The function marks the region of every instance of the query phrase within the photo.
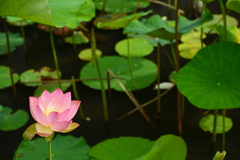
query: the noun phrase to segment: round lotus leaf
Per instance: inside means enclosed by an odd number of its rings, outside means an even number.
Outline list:
[[[145,139],[137,137],[122,137],[118,138],[114,138],[106,140],[92,147],[89,153],[89,157],[93,157],[99,160],[133,160],[149,152],[152,147],[154,143],[154,142],[147,139]],[[133,150],[134,148],[134,152]]]
[[[208,114],[208,115],[204,117],[200,120],[199,125],[205,132],[209,131],[209,132],[213,133],[214,121],[214,115],[210,114]],[[216,128],[216,133],[218,133],[222,134],[223,132],[223,116],[221,115],[217,115]],[[225,132],[229,131],[232,127],[233,124],[231,119],[227,117],[225,117]]]
[[[8,107],[2,107],[2,109],[0,113],[0,130],[6,131],[15,130],[25,125],[29,118],[28,114],[25,111],[21,110],[17,110],[17,111],[12,113],[12,109]]]
[[[39,72],[35,72],[34,69],[29,69],[31,70],[28,70],[24,72],[20,75],[20,81],[23,82],[39,81],[41,81],[41,74]],[[24,85],[28,86],[33,87],[41,85],[41,83],[24,83]]]
[[[157,68],[156,64],[151,61],[144,58],[131,58],[131,63],[132,73],[133,75],[136,88],[134,86],[132,82],[129,70],[128,63],[128,59],[124,58],[125,57],[113,56],[106,56],[98,59],[98,64],[99,62],[101,72],[103,77],[107,77],[106,74],[108,69],[112,71],[115,75],[117,77],[122,78],[124,79],[119,79],[124,86],[128,89],[132,90],[145,88],[155,81],[157,76]],[[92,62],[90,62],[87,64],[81,69],[80,74],[80,78],[83,79],[95,78],[95,79],[99,78],[96,66],[96,64],[93,68]],[[86,80],[88,81],[83,81],[83,83],[91,88],[96,89],[101,89],[101,88],[99,80]],[[115,79],[111,79],[110,82],[111,89],[112,88],[118,91],[123,91]],[[107,89],[107,80],[104,80],[104,88]]]
[[[79,31],[78,32],[74,32],[74,34],[72,36],[68,37],[65,38],[65,42],[72,44],[75,44],[73,43],[77,44],[88,43],[89,41],[89,39],[82,33],[84,32]]]
[[[10,87],[12,85],[11,80],[10,71],[9,67],[4,66],[0,66],[0,89],[5,89],[3,88]],[[14,73],[13,74],[13,79],[15,84],[19,79],[19,78],[18,74]]]
[[[84,138],[82,137],[77,138],[70,135],[63,136],[61,135],[57,135],[52,141],[52,159],[59,160],[74,160],[78,159],[85,160],[89,160],[88,153],[90,149],[90,148],[87,144]],[[45,139],[46,138],[36,138],[36,139],[29,141],[25,141],[22,143],[20,145],[17,153],[14,153],[18,156],[18,160],[46,160],[49,158],[48,155],[48,144]]]
[[[92,49],[91,48],[89,49],[85,49],[80,52],[78,56],[80,59],[87,61],[91,61],[92,59]],[[102,54],[102,52],[100,50],[96,49],[96,54],[97,58],[100,58]]]
[[[222,42],[214,43],[206,47],[201,49],[191,61],[182,68],[180,70],[177,75],[176,80],[178,88],[182,94],[186,96],[192,104],[200,108],[207,109],[223,109],[240,108],[240,86],[238,82],[240,78],[239,62],[240,56],[240,44],[235,43],[225,41],[227,42]]]
[[[124,4],[124,13],[128,13],[133,12],[138,2],[138,0],[125,0],[123,4],[123,1],[121,0],[108,0],[106,4],[105,10],[106,12],[117,13],[123,13],[122,9]],[[95,0],[95,5],[98,10],[102,10],[104,3],[105,0]],[[147,1],[140,1],[139,6],[139,8],[143,8],[147,7],[150,3]]]
[[[144,38],[129,38],[129,47],[130,57],[143,57],[147,55],[151,54],[154,49],[153,45],[149,41]],[[125,39],[120,41],[116,44],[115,49],[120,55],[127,57],[129,57],[128,54],[128,39]]]

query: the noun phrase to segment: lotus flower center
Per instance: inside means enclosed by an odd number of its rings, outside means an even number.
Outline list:
[[[49,109],[48,108],[46,112],[45,110],[45,114],[47,117],[49,113],[53,112],[57,112],[60,113],[52,108]]]

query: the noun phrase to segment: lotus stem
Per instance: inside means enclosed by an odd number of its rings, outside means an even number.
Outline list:
[[[138,1],[135,8],[133,13],[136,13],[139,7],[139,5],[141,1],[142,0],[138,0]]]
[[[51,143],[51,139],[48,143],[48,148],[49,160],[52,160],[52,154]]]
[[[22,36],[24,40],[23,47],[24,53],[26,54],[27,53],[26,50],[25,37],[25,33],[23,24],[23,20],[21,21],[20,22],[20,27]]]
[[[76,87],[75,79],[73,75],[72,77],[72,84],[74,96],[77,100],[80,100]],[[81,118],[84,120],[85,119],[83,111],[81,105],[79,108]]]
[[[214,115],[213,128],[212,141],[213,145],[214,144],[216,143],[216,131],[217,121],[218,109],[217,109],[215,110],[214,111]]]
[[[161,94],[160,87],[160,83],[161,71],[161,67],[160,63],[161,61],[161,57],[160,52],[161,54],[160,49],[160,43],[158,43],[157,52],[158,52],[157,55],[157,61],[158,69],[157,84],[158,88],[157,92],[157,96],[160,98],[158,98],[157,103],[157,111],[160,117],[161,107],[161,97],[159,97],[160,95]]]
[[[130,54],[130,45],[129,36],[127,36],[127,44],[128,58],[128,64],[131,78],[134,89],[137,89],[134,79],[132,71],[131,57]]]
[[[181,100],[182,104],[181,102],[181,108],[182,112],[181,113],[181,117],[184,118],[185,108],[185,106],[184,95],[181,95]]]
[[[203,40],[203,32],[204,34],[203,29],[204,31],[203,26],[201,26],[200,39],[201,43],[201,47],[202,49],[204,45]],[[204,2],[203,1],[203,6],[201,16],[202,16],[205,11],[206,7],[206,3]]]
[[[61,87],[60,72],[58,62],[57,56],[54,43],[53,36],[53,31],[52,26],[49,27],[50,29],[49,33],[50,31],[50,38],[52,49],[54,59],[55,65],[57,71],[58,83],[60,90],[61,88]]]
[[[224,5],[222,1],[223,0],[218,0],[220,5],[221,10],[223,17],[223,24],[224,30],[223,37],[223,41],[226,41],[227,37],[227,27],[226,14]]]
[[[226,113],[226,109],[222,109],[222,123],[223,123],[222,127],[223,131],[222,138],[222,151],[225,151],[225,121]]]
[[[7,25],[6,20],[5,18],[2,18],[3,22],[6,35],[7,46],[8,56],[8,62],[10,71],[10,75],[12,87],[13,92],[15,100],[15,103],[17,103],[17,92],[16,87],[14,83],[13,73],[12,56],[10,46],[10,42],[8,33],[8,29]]]
[[[103,103],[104,117],[105,122],[108,122],[109,120],[108,110],[106,96],[104,85],[104,84],[103,80],[102,75],[99,64],[98,65],[98,61],[96,53],[96,44],[94,30],[92,27],[91,41],[91,45],[92,51],[95,61],[99,77],[101,87],[102,103]]]
[[[177,70],[177,64],[176,55],[172,41],[170,41],[171,50],[173,58],[174,63],[176,67],[176,72]]]
[[[75,50],[76,47],[75,34],[75,31],[73,31],[72,34],[73,46]]]
[[[125,13],[125,0],[122,0],[122,15],[126,14]]]

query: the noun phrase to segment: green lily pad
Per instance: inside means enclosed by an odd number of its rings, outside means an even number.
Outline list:
[[[201,33],[197,31],[191,31],[182,35],[181,40],[184,43],[179,44],[179,46],[180,56],[187,59],[192,59],[202,47],[201,44],[201,42],[200,37]],[[206,37],[206,36],[204,33],[202,38],[205,39]],[[203,48],[204,47],[207,45],[203,44]]]
[[[15,34],[14,34],[10,32],[8,32],[10,44],[10,50],[11,52],[15,50],[17,46],[19,46],[23,44],[24,40],[20,35],[19,33]],[[0,36],[0,55],[8,54],[6,53],[8,52],[7,48],[6,33],[2,33],[1,31]]]
[[[204,117],[200,120],[199,125],[205,132],[209,131],[209,132],[213,133],[214,121],[214,115],[212,114],[208,114],[208,115]],[[221,115],[217,115],[216,132],[218,134],[222,134],[223,132],[223,116]],[[225,132],[227,132],[231,129],[233,124],[231,119],[227,117],[225,117]]]
[[[104,141],[99,143],[91,148],[90,153],[89,151],[89,156],[95,158],[99,160],[133,160],[149,152],[154,142],[147,139],[145,139],[137,137],[119,137],[121,138],[116,138],[108,139]]]
[[[73,36],[68,37],[65,38],[65,42],[72,44],[74,43],[73,38],[74,35],[75,40],[75,44],[77,44],[88,43],[89,41],[89,39],[82,33],[84,32],[79,31],[78,32],[74,32],[74,33]]]
[[[157,72],[157,68],[156,64],[149,60],[142,58],[131,58],[132,70],[132,72],[136,86],[136,88],[133,86],[130,74],[129,72],[128,61],[126,58],[117,56],[106,56],[98,59],[98,62],[100,66],[101,72],[103,77],[106,77],[106,72],[108,69],[112,71],[115,75],[115,76],[120,78],[124,78],[126,80],[119,79],[124,86],[128,89],[132,90],[144,88],[148,86],[156,80]],[[81,69],[80,74],[80,79],[94,78],[98,78],[98,75],[97,68],[92,66],[92,62],[90,62],[87,64]],[[91,88],[96,89],[101,89],[101,88],[99,80],[90,80],[86,81],[83,81],[83,83]],[[112,88],[118,91],[123,91],[122,89],[116,81],[117,80],[111,79],[110,81],[111,85],[111,89]],[[107,89],[107,80],[104,80],[104,88]]]
[[[55,160],[74,160],[78,159],[85,160],[89,160],[88,153],[90,149],[85,140],[83,137],[76,138],[76,137],[69,135],[64,136],[60,135],[57,135],[52,141],[52,159]],[[18,153],[14,153],[18,155],[18,160],[28,160],[32,159],[37,160],[47,160],[48,158],[48,144],[45,139],[46,138],[36,138],[36,139],[29,141],[25,141],[21,143],[18,149]]]
[[[4,66],[0,66],[0,83],[1,81],[0,85],[0,89],[3,89],[7,87],[9,87],[13,84],[11,82],[10,71],[9,67]],[[13,74],[13,79],[15,84],[19,79],[19,78],[18,74],[14,73]]]
[[[106,4],[105,10],[106,12],[117,13],[122,13],[123,11],[122,12],[123,5],[123,1],[119,0],[108,0]],[[138,2],[138,0],[125,0],[124,3],[124,13],[128,13],[133,12]],[[103,6],[105,0],[95,0],[95,4],[97,9],[100,10],[102,10]],[[148,7],[150,3],[147,1],[140,1],[139,6],[139,8],[144,8]]]
[[[194,28],[197,29],[195,30],[201,31],[201,27],[203,27],[203,32],[205,33],[209,33],[209,32],[213,34],[214,33],[216,33],[216,28],[220,25],[224,26],[223,25],[223,18],[222,14],[213,14],[213,19],[210,21],[206,22],[202,25]],[[238,26],[238,22],[234,17],[227,15],[226,14],[227,26]]]
[[[228,41],[237,42],[235,43],[240,43],[240,29],[235,26],[227,26],[227,35],[226,40]],[[222,41],[223,41],[224,27],[221,25],[219,25],[216,29],[216,30],[219,35],[219,40]]]
[[[74,17],[71,17],[66,25],[68,28],[73,29],[77,28],[81,22],[86,22],[90,21],[94,16],[95,18],[95,6],[93,1],[91,0],[85,0],[85,1],[80,7],[77,13]]]
[[[154,49],[154,48],[150,42],[143,38],[129,38],[129,48],[130,56],[128,54],[128,39],[125,39],[120,41],[115,45],[115,49],[119,54],[119,55],[127,57],[139,57],[143,57],[152,53]]]
[[[58,79],[57,72],[57,70],[51,71],[51,68],[47,67],[44,67],[40,69],[39,73],[41,74],[43,80],[44,79]],[[59,71],[60,76],[61,76],[61,72]]]
[[[28,70],[24,72],[20,75],[20,81],[23,82],[37,81],[41,81],[41,75],[40,73],[35,71],[34,69],[29,69],[31,70]],[[32,87],[39,86],[43,83],[24,83],[24,85]]]
[[[240,9],[239,11],[240,5],[240,0],[228,0],[226,4],[227,9],[233,10],[234,11],[240,14]]]
[[[12,113],[12,109],[8,107],[2,107],[2,109],[0,113],[0,130],[4,131],[8,131],[15,130],[25,125],[27,122],[29,118],[28,114],[25,111],[21,110],[17,110],[16,112]]]
[[[66,25],[72,17],[75,17],[80,8],[82,4],[84,4],[86,0],[73,0],[69,1],[59,0],[40,0],[42,1],[34,0],[10,0],[6,1],[4,0],[0,0],[0,16],[10,16],[31,20],[40,23],[48,25],[55,26],[60,28]]]
[[[235,43],[226,41],[227,42],[222,42],[214,43],[200,50],[193,59],[178,72],[176,80],[178,88],[182,94],[186,96],[192,104],[200,108],[207,109],[221,109],[240,108],[240,86],[238,83],[240,76],[239,64],[240,54],[238,51],[240,50],[240,44]]]
[[[176,83],[176,78],[177,74],[176,71],[172,71],[169,76],[169,80],[174,83]]]
[[[49,90],[47,91],[52,92],[59,88],[59,87],[58,83],[46,83],[42,85],[37,88],[34,92],[34,97],[40,97],[42,93],[44,90]],[[62,82],[61,85],[61,89],[63,92],[67,90],[71,85],[71,82]]]
[[[13,17],[7,16],[9,17],[6,17],[7,22],[12,25],[17,26],[23,26],[32,25],[34,22],[30,20],[23,19],[21,18]]]
[[[94,23],[98,28],[109,29],[114,29],[123,28],[127,26],[132,20],[137,19],[148,14],[153,11],[148,11],[146,12],[140,12],[129,15],[121,14],[122,13],[116,14],[109,14],[100,16],[95,19]]]
[[[157,140],[155,141],[153,146],[151,150],[148,153],[141,157],[136,160],[157,160],[155,159],[164,160],[185,160],[186,158],[187,152],[187,148],[186,144],[182,138],[174,135],[169,134],[167,135],[162,136]]]
[[[218,150],[213,159],[214,160],[224,160],[225,159],[226,151],[223,151],[221,154]]]
[[[80,59],[87,61],[91,61],[92,59],[92,50],[90,47],[89,49],[85,49],[80,52],[78,56]],[[100,50],[96,49],[96,54],[97,58],[100,58],[102,54],[102,52]]]

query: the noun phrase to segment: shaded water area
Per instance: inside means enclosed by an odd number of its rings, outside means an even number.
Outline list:
[[[119,117],[136,107],[134,105],[124,92],[118,92],[113,90],[111,95],[107,94],[109,110],[109,117],[110,121],[107,127],[104,122],[101,96],[101,92],[90,88],[86,86],[81,82],[77,82],[77,88],[82,104],[82,108],[86,117],[92,118],[90,121],[82,121],[78,113],[73,120],[81,124],[77,129],[69,133],[77,137],[82,136],[86,139],[87,143],[92,146],[108,138],[124,136],[136,136],[155,140],[164,134],[173,134],[178,135],[177,128],[176,88],[175,88],[161,98],[161,113],[160,118],[157,118],[157,103],[154,102],[144,108],[150,117],[159,128],[159,131],[152,127],[138,111],[118,121],[114,121]],[[18,47],[12,54],[13,66],[14,72],[19,74],[28,69],[38,69],[45,66],[54,68],[54,64],[50,42],[49,33],[39,30],[36,24],[34,25],[25,27],[26,33],[26,37],[27,55],[24,54],[22,46]],[[185,111],[182,121],[183,129],[183,137],[187,145],[187,160],[203,160],[212,159],[216,151],[221,151],[221,135],[217,135],[217,142],[213,150],[210,148],[212,135],[208,132],[204,132],[198,125],[200,119],[204,116],[205,110],[197,108],[190,104],[186,98]],[[78,53],[85,48],[90,48],[90,43],[78,45],[75,50],[72,45],[65,43],[62,36],[54,36],[55,45],[59,61],[60,69],[62,73],[62,79],[71,79],[72,74],[75,78],[79,78],[80,69],[88,62],[83,61],[78,58]],[[17,103],[14,102],[14,96],[10,87],[5,89],[0,90],[0,104],[15,109],[23,109],[29,113],[29,108],[28,97],[33,95],[35,88],[27,87],[21,84],[17,84]],[[0,160],[8,160],[12,159],[15,150],[22,139],[21,135],[28,126],[35,122],[31,117],[26,125],[15,131],[10,131],[6,132],[0,131]],[[233,126],[231,130],[226,133],[226,142],[227,160],[239,159],[240,155],[239,149],[240,139],[238,135],[240,135],[240,130],[238,125],[240,122],[240,109],[232,109],[227,111],[227,116],[233,120]],[[122,30],[100,30],[96,29],[97,48],[102,51],[104,56],[109,55],[117,55],[114,46],[118,41],[127,38],[122,34]],[[141,105],[158,96],[156,90],[153,90],[155,84],[153,82],[149,87],[136,91],[132,92]],[[161,81],[169,81],[168,76],[173,69],[170,65],[165,55],[161,53],[162,62],[161,75]],[[154,14],[165,14],[166,8],[154,5],[149,6],[154,10]],[[0,56],[0,65],[8,66],[7,55]],[[146,58],[156,62],[157,58],[156,47],[154,52]],[[10,31],[14,33],[20,32],[20,28],[8,25]],[[182,65],[186,64],[187,60],[181,59]],[[210,4],[209,7],[214,9],[216,4]],[[167,44],[166,49],[170,52],[170,48]],[[219,10],[211,12],[220,14]],[[3,30],[1,21],[0,28],[2,32]],[[67,91],[72,91],[71,86]]]

